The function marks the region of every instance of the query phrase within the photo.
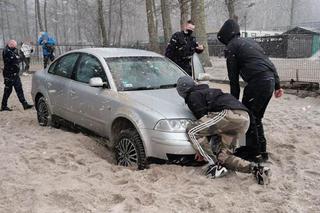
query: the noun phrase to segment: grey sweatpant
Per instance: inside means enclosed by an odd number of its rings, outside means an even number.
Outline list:
[[[213,161],[214,155],[212,151],[212,148],[207,139],[207,136],[211,136],[217,134],[221,136],[221,142],[219,150],[217,156],[216,156],[219,162],[228,169],[246,173],[251,173],[251,163],[233,155],[233,150],[235,147],[238,139],[241,134],[245,134],[248,128],[250,123],[250,119],[248,113],[242,110],[224,110],[220,112],[211,112],[188,126],[187,130],[190,141],[195,149],[206,159],[209,163]]]

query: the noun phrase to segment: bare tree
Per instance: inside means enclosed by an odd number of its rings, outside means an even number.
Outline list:
[[[0,16],[1,20],[1,27],[2,33],[3,45],[5,45],[5,30],[4,21],[4,17],[3,13],[4,14],[3,10],[4,6],[3,7],[4,3],[3,1],[0,2],[0,6],[1,18]]]
[[[77,17],[76,15],[77,19],[76,21],[77,25],[77,41],[80,42],[82,38],[81,37],[81,18],[80,5],[80,1],[78,0],[76,2],[76,11]]]
[[[44,10],[43,8],[44,12],[44,28],[46,32],[48,32],[48,28],[47,25],[48,27],[47,22],[47,0],[44,0]]]
[[[111,39],[112,20],[113,8],[114,0],[109,0],[109,4],[108,19],[108,28],[107,35],[109,39],[109,45],[111,45],[111,41],[110,37]]]
[[[237,0],[225,0],[225,4],[227,8],[228,14],[230,19],[234,19],[236,18],[235,9],[235,1]]]
[[[39,27],[40,31],[44,31],[44,28],[42,22],[40,7],[40,4],[39,0],[35,0],[36,11],[37,15],[37,20],[39,24]]]
[[[146,0],[146,9],[148,26],[149,40],[149,44],[150,50],[157,52],[160,52],[159,42],[158,41],[158,36],[155,21],[155,14],[153,9],[154,1],[155,0]]]
[[[186,23],[190,17],[190,0],[177,0],[179,1],[180,13],[180,23],[181,27],[184,23]]]
[[[170,13],[170,9],[168,0],[161,0],[161,4],[162,20],[163,25],[164,37],[165,43],[167,43],[171,40],[170,39],[172,33],[172,29]]]
[[[118,39],[118,45],[121,46],[121,42],[123,27],[124,23],[123,12],[123,0],[119,0],[119,13],[120,25]]]
[[[10,40],[12,38],[11,27],[11,25],[9,17],[8,8],[7,4],[4,5],[6,5],[5,8],[6,17],[7,29],[9,34]]]
[[[25,25],[24,27],[25,33],[27,36],[30,36],[29,23],[29,18],[28,7],[27,0],[24,0],[24,9]]]
[[[192,19],[194,22],[196,27],[195,32],[195,33],[200,44],[204,45],[204,50],[202,54],[201,53],[201,58],[203,62],[204,66],[212,66],[211,62],[210,61],[208,48],[207,37],[206,28],[205,17],[204,0],[192,0],[191,3],[191,11]]]
[[[98,8],[98,19],[99,29],[101,30],[102,40],[102,44],[105,48],[108,44],[107,35],[104,19],[103,6],[103,1],[101,0],[97,0]]]
[[[294,14],[296,2],[295,0],[291,0],[290,16],[290,26],[292,27],[293,26]]]

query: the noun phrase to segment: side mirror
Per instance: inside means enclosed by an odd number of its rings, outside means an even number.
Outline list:
[[[94,77],[89,80],[89,85],[92,87],[104,87],[105,84],[100,77]]]

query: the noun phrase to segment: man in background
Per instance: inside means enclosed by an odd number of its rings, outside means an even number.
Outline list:
[[[23,75],[28,75],[28,72],[30,67],[31,53],[33,53],[33,49],[31,43],[32,42],[25,41],[27,42],[22,42],[22,45],[20,49],[21,60],[24,65],[23,68]]]
[[[20,68],[19,63],[20,65],[20,57],[18,53],[17,46],[17,42],[14,40],[10,40],[7,44],[3,51],[3,59],[4,65],[3,74],[5,87],[4,90],[1,107],[1,111],[11,111],[13,110],[8,107],[8,100],[12,92],[14,86],[14,88],[17,94],[19,100],[23,106],[24,110],[32,108],[33,105],[27,103],[25,99],[23,90],[19,74]]]
[[[55,47],[56,43],[54,38],[49,36],[47,32],[42,32],[41,35],[38,40],[38,44],[41,45],[42,45],[43,52],[43,56],[44,68],[46,68],[49,63],[49,59],[51,62],[55,59],[54,50],[55,52]]]
[[[172,36],[168,45],[165,52],[165,56],[172,60],[174,62],[179,66],[191,76],[192,75],[191,62],[192,55],[196,52],[197,53],[202,53],[204,49],[203,45],[198,44],[195,37],[192,34],[195,28],[195,27],[194,23],[190,20],[184,24],[183,29],[182,31],[174,33]]]

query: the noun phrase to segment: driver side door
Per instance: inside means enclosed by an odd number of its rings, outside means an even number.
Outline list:
[[[102,136],[106,136],[106,122],[108,121],[109,113],[110,109],[109,104],[107,97],[110,92],[108,85],[107,77],[105,72],[98,58],[90,54],[82,54],[78,64],[75,70],[73,80],[70,84],[69,98],[70,104],[70,111],[73,116],[73,121],[77,124],[86,128]],[[94,77],[100,77],[102,81],[106,83],[106,87],[91,87],[89,84],[90,79]]]

